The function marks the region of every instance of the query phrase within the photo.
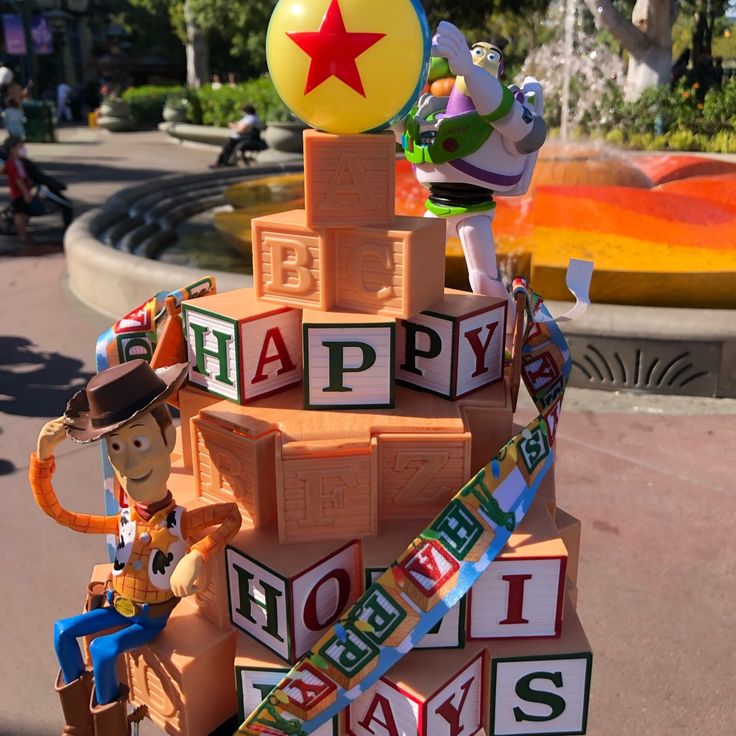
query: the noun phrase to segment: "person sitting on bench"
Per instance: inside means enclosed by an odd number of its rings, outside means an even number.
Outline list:
[[[260,135],[263,125],[256,113],[254,106],[246,103],[241,109],[243,116],[236,122],[232,122],[228,124],[232,132],[228,140],[222,149],[216,162],[209,168],[218,168],[224,166],[234,165],[233,158],[237,150],[243,150],[244,145],[252,141],[254,145],[253,150],[261,150],[265,147],[260,139]]]

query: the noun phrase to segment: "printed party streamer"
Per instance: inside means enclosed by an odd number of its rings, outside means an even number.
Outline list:
[[[133,359],[143,359],[150,362],[157,344],[157,328],[167,315],[165,304],[167,296],[175,297],[177,307],[185,300],[193,299],[215,291],[217,286],[214,277],[207,276],[187,286],[173,291],[161,291],[133,310],[100,335],[96,344],[96,367],[98,372]],[[106,515],[115,515],[119,513],[122,499],[121,494],[116,492],[115,475],[103,442],[101,448]],[[111,562],[114,558],[116,538],[111,537],[108,541],[108,552]]]
[[[530,507],[543,477],[553,465],[555,436],[562,399],[571,368],[569,349],[561,331],[539,298],[522,279],[516,279],[513,288],[514,296],[524,291],[527,296],[527,321],[522,350],[522,377],[540,413],[455,495],[444,509],[387,570],[289,672],[240,726],[235,736],[307,736],[367,690],[404,655],[458,602],[498,555]]]

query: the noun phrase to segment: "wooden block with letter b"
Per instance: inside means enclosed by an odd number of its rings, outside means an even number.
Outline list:
[[[305,201],[309,227],[337,227],[359,225],[391,226],[394,220],[395,194],[395,136],[390,132],[355,135],[336,135],[309,130],[304,133]]]
[[[397,381],[409,387],[427,391],[455,400],[503,378],[504,336],[507,305],[505,300],[448,289],[440,300],[409,319],[399,322],[397,334]]]

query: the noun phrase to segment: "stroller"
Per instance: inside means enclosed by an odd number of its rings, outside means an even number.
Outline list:
[[[29,217],[36,217],[55,212],[60,213],[65,231],[74,219],[73,204],[63,193],[67,187],[65,183],[54,177],[47,174],[32,160],[24,158],[23,162],[33,185],[32,192],[32,199],[29,209]],[[13,234],[15,230],[14,218],[15,214],[12,203],[8,203],[6,207],[0,212],[0,231],[6,234]],[[0,163],[4,166],[6,158],[6,150],[0,146]]]

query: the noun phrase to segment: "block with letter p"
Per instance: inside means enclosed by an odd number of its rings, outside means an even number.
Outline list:
[[[388,408],[394,406],[395,320],[385,317],[329,312],[304,311],[302,319],[305,378],[304,382],[305,404],[306,408],[358,408],[366,406]]]
[[[478,390],[503,378],[504,339],[507,304],[505,300],[447,289],[442,300],[407,320],[399,321],[397,332],[397,382],[409,387],[430,392],[454,400]]]
[[[301,382],[301,365],[300,312],[288,307],[271,307],[258,301],[250,288],[203,297],[190,302],[184,302],[182,307],[189,360],[189,382],[213,394],[243,405]]]

